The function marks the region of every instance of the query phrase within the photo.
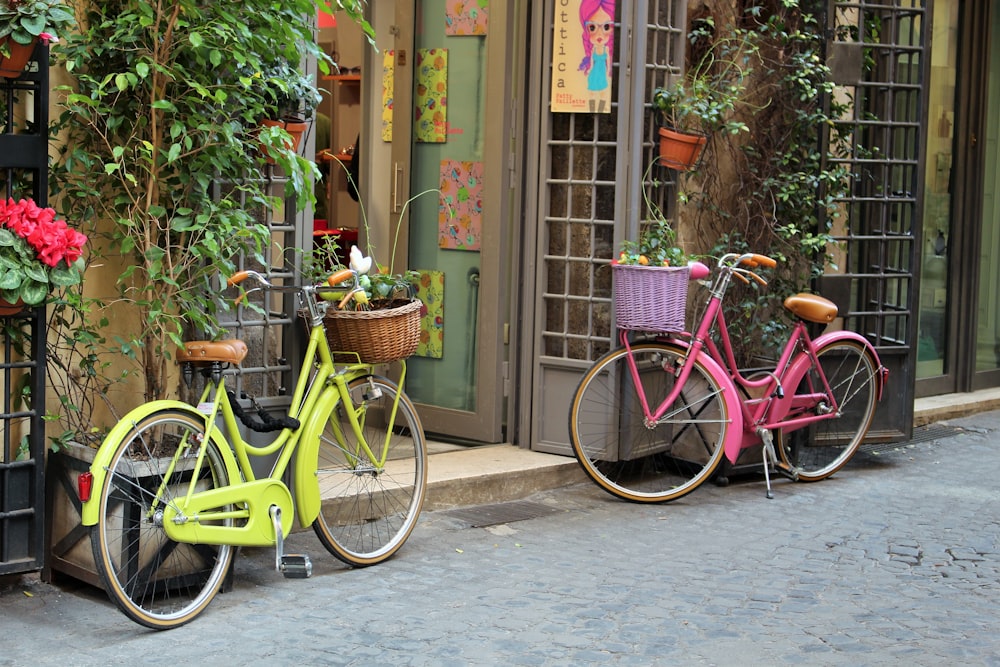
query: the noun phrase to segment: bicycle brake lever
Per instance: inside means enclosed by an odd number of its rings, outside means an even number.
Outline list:
[[[250,294],[254,292],[261,291],[264,289],[260,287],[256,287],[245,291],[239,295],[236,299],[234,303],[235,305],[239,306],[244,299]]]

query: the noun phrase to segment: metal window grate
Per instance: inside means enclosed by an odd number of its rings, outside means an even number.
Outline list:
[[[679,75],[683,53],[685,4],[668,0],[654,0],[650,2],[618,3],[615,32],[615,55],[611,114],[584,114],[552,113],[543,132],[543,149],[548,172],[545,176],[541,213],[542,235],[541,322],[541,355],[551,359],[594,360],[610,348],[612,337],[611,274],[609,264],[622,238],[636,236],[639,224],[638,216],[627,214],[639,206],[639,187],[627,184],[638,182],[640,175],[628,173],[629,150],[622,150],[623,137],[628,137],[634,120],[632,100],[646,100],[641,106],[641,153],[646,165],[653,158],[657,127],[652,114],[649,91]],[[661,184],[652,195],[667,214],[673,210],[671,189],[663,174],[655,175]],[[634,40],[623,34],[622,26],[636,11],[645,16],[644,33]],[[633,76],[623,63],[643,59],[642,76]],[[619,104],[619,99],[630,100],[629,104]],[[551,26],[552,17],[548,14],[546,23]]]
[[[860,49],[859,70],[856,83],[841,85],[839,94],[852,96],[855,102],[853,116],[840,121],[854,136],[851,154],[837,158],[855,174],[854,187],[843,204],[846,222],[834,226],[834,236],[842,245],[842,267],[853,280],[845,327],[865,334],[882,349],[906,348],[912,339],[913,275],[918,230],[918,201],[921,195],[920,165],[922,160],[921,128],[925,15],[923,1],[902,3],[836,2],[834,31],[839,42]]]
[[[248,356],[239,367],[228,371],[233,377],[230,385],[238,395],[247,394],[259,399],[262,405],[284,405],[287,388],[298,369],[298,338],[293,328],[299,325],[293,295],[279,292],[258,292],[248,294],[248,300],[260,311],[242,305],[219,322],[232,336],[244,340],[248,347]],[[294,200],[285,199],[283,206],[275,210],[263,209],[256,212],[258,221],[270,230],[272,243],[262,251],[262,261],[244,257],[237,268],[259,271],[274,285],[297,285],[299,273],[298,258],[286,249],[303,247],[305,240],[301,230],[307,226],[302,213],[295,210]],[[282,199],[285,195],[288,181],[269,165],[263,174],[269,194]]]

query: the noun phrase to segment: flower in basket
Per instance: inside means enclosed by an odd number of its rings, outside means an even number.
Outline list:
[[[57,32],[76,23],[75,16],[71,8],[61,0],[0,0],[0,55],[10,57],[10,42],[23,45],[28,45],[39,39],[46,41],[58,41]]]
[[[76,285],[81,282],[85,264],[81,253],[88,236],[66,226],[66,221],[56,219],[53,208],[41,208],[32,200],[9,200],[0,202],[0,297],[12,304],[20,301],[29,306],[41,304],[54,288]]]
[[[687,265],[690,260],[681,248],[676,245],[676,234],[667,221],[661,219],[651,222],[645,226],[638,241],[628,240],[624,241],[618,260],[618,264],[629,265],[654,266],[668,266],[679,267]]]
[[[384,267],[380,267],[370,256],[365,256],[357,247],[352,245],[349,256],[349,267],[358,274],[358,286],[341,303],[340,307],[351,310],[375,310],[400,305],[400,301],[409,301],[413,293],[413,287],[418,277],[417,271],[408,271],[398,274],[391,274]]]

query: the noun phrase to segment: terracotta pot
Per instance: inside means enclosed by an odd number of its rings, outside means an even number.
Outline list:
[[[25,310],[26,306],[20,298],[16,303],[11,303],[0,297],[0,316],[13,316],[18,314]]]
[[[282,128],[290,135],[291,140],[285,145],[294,152],[298,153],[301,141],[308,127],[308,123],[302,120],[293,118],[285,118],[287,119],[275,120],[267,119],[261,121],[261,125],[265,127],[278,127]],[[273,164],[275,160],[264,149],[268,164]]]
[[[33,54],[37,40],[37,38],[27,45],[23,45],[14,41],[8,36],[0,40],[0,45],[8,45],[11,52],[11,57],[7,58],[0,55],[0,77],[15,79],[20,77],[23,73],[28,62]]]
[[[706,135],[681,133],[662,126],[659,130],[659,149],[660,155],[659,164],[666,167],[680,171],[689,171],[697,165],[707,140]]]

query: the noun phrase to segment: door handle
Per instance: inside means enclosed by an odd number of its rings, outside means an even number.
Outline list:
[[[400,195],[402,188],[402,177],[404,173],[404,166],[400,163],[395,161],[393,170],[392,189],[391,198],[393,214],[397,214],[401,211],[400,200]]]

